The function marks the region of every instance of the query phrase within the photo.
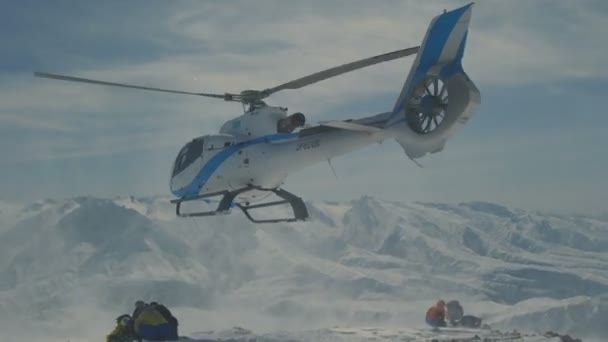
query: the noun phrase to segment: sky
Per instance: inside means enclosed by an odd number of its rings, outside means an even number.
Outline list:
[[[39,1],[25,0],[16,2],[2,1],[0,20],[0,199],[8,202],[77,196],[169,195],[169,173],[176,154],[184,143],[197,136],[216,133],[223,122],[241,114],[241,105],[210,99],[55,81],[32,77],[33,70],[182,90],[218,93],[267,88],[323,69],[373,55],[420,44],[430,20],[443,10],[465,5],[465,1],[350,0],[338,1],[231,1],[179,0]],[[284,188],[312,201],[355,199],[365,195],[391,200],[437,202],[489,201],[525,209],[570,213],[598,214],[608,212],[607,153],[608,116],[604,107],[608,90],[608,37],[608,3],[602,0],[541,0],[479,1],[475,3],[463,66],[480,90],[483,102],[473,117],[440,153],[420,159],[422,169],[407,159],[400,147],[391,140],[332,160],[337,178],[327,164],[316,165],[289,176]],[[274,95],[266,102],[305,113],[309,123],[333,119],[357,118],[391,109],[413,61],[411,57],[359,70],[297,91],[284,91]]]

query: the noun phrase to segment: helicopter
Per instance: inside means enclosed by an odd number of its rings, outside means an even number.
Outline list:
[[[309,213],[302,199],[281,187],[289,174],[316,163],[330,160],[335,157],[387,139],[395,139],[413,161],[428,154],[442,151],[448,139],[468,121],[480,103],[480,92],[464,71],[462,62],[473,5],[472,4],[441,13],[431,20],[421,45],[378,55],[328,69],[264,90],[244,90],[238,93],[199,93],[111,82],[40,72],[33,73],[38,77],[93,84],[206,97],[241,103],[244,110],[243,114],[224,123],[217,134],[205,135],[192,139],[179,151],[171,171],[170,190],[177,198],[171,201],[176,207],[176,216],[197,217],[231,213],[232,208],[239,208],[253,223],[295,222],[309,219]],[[357,119],[323,121],[314,126],[306,125],[306,116],[299,112],[289,114],[286,108],[268,105],[263,100],[280,91],[298,89],[357,69],[413,55],[416,57],[393,108],[389,111]],[[281,205],[290,205],[293,216],[256,219],[250,211]],[[217,198],[213,210],[183,212],[181,205],[186,202],[199,201],[209,203]],[[278,200],[266,200],[274,194]]]

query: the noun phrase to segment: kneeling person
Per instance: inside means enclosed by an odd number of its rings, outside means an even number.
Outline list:
[[[154,307],[167,321],[171,327],[172,331],[171,332],[171,337],[176,340],[179,339],[178,330],[178,321],[176,317],[174,317],[170,310],[165,306],[156,302],[151,302],[150,305]]]
[[[120,315],[116,320],[117,324],[113,331],[107,336],[106,341],[109,342],[131,342],[135,339],[135,335],[133,329],[133,322],[131,318],[128,314]]]
[[[447,325],[445,321],[446,314],[445,309],[445,302],[442,300],[438,300],[437,304],[428,309],[426,315],[425,319],[427,324],[435,328],[440,327],[446,327]]]
[[[447,312],[447,316],[446,316],[448,320],[452,326],[456,326],[461,325],[461,321],[463,317],[464,313],[463,309],[458,300],[450,300],[446,305]]]
[[[151,305],[147,305],[139,314],[134,323],[134,332],[142,339],[150,341],[168,341],[177,339],[172,332],[172,328],[168,321]]]

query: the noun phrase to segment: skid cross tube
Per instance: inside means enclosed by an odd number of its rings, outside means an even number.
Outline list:
[[[254,188],[263,191],[268,191],[272,192],[283,200],[265,203],[250,205],[244,205],[236,202],[236,206],[240,208],[249,220],[255,223],[266,223],[289,222],[304,221],[309,217],[307,209],[301,198],[283,189],[272,189]],[[294,215],[292,218],[258,220],[252,217],[249,210],[280,205],[283,204],[290,204]]]
[[[173,200],[170,202],[176,204],[176,215],[180,217],[192,217],[211,216],[223,213],[227,213],[229,211],[234,195],[231,195],[231,192],[227,191],[222,191],[220,192],[212,193],[189,198],[185,198]],[[195,201],[213,197],[219,196],[222,195],[223,197],[219,204],[217,209],[212,211],[201,212],[187,213],[183,213],[180,211],[182,202],[186,202]]]
[[[173,200],[170,202],[176,204],[176,215],[180,217],[194,217],[211,216],[228,213],[233,205],[239,208],[249,220],[255,223],[266,223],[289,222],[303,221],[309,217],[307,209],[301,198],[283,189],[268,189],[252,186],[233,191],[223,191],[192,197]],[[249,211],[257,209],[275,206],[285,204],[290,204],[293,212],[293,217],[289,218],[268,219],[258,220],[252,217]],[[271,192],[283,199],[276,201],[250,205],[248,204],[234,203],[234,199],[240,194],[251,190],[266,191]],[[181,203],[192,201],[202,200],[218,196],[223,196],[216,210],[202,212],[186,213],[181,213]]]

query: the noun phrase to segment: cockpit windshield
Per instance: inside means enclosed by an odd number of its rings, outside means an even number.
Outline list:
[[[179,153],[176,159],[172,175],[174,176],[178,174],[195,161],[198,157],[202,156],[204,140],[202,139],[196,139],[191,142],[185,145]]]

